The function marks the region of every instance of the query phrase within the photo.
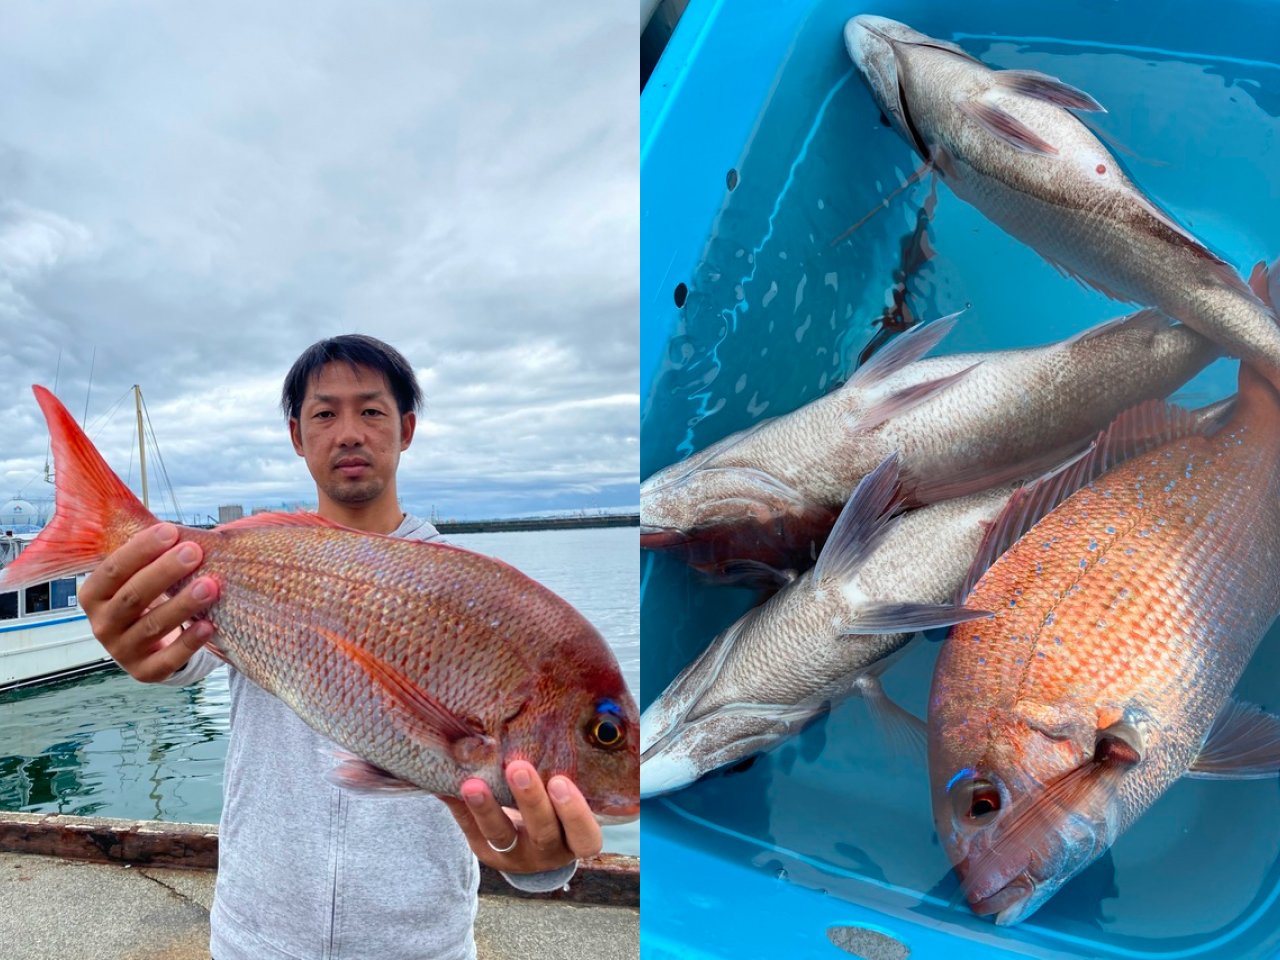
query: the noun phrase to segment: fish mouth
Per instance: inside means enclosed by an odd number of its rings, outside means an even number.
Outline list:
[[[640,802],[621,803],[604,805],[593,811],[593,815],[599,824],[603,826],[624,824],[636,820],[640,814]]]
[[[682,531],[669,528],[642,525],[640,529],[640,546],[644,549],[661,549],[678,546],[689,541],[690,537]]]
[[[970,909],[979,916],[995,915],[995,923],[1000,926],[1006,926],[1017,922],[1025,916],[1034,902],[1037,886],[1035,882],[1027,873],[1023,872],[1015,877],[993,894],[976,900],[970,898]]]

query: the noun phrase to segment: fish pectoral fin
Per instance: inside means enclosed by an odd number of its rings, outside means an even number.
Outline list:
[[[859,677],[855,682],[855,689],[866,705],[876,729],[895,754],[922,760],[927,756],[927,727],[925,722],[895,702],[884,690],[879,678],[872,672]]]
[[[1231,699],[1219,713],[1204,741],[1199,754],[1184,776],[1201,779],[1260,779],[1273,777],[1280,772],[1280,718],[1251,703]]]
[[[898,492],[900,472],[897,452],[887,457],[861,480],[842,509],[815,564],[813,579],[816,583],[826,579],[842,581],[855,571],[892,523],[891,508]]]
[[[332,756],[339,762],[325,774],[325,779],[336,786],[358,793],[376,795],[394,795],[422,792],[422,788],[396,777],[388,771],[345,751],[332,751]]]
[[[865,602],[860,604],[854,616],[844,627],[844,633],[869,635],[908,633],[950,626],[963,622],[994,617],[990,611],[970,609],[961,605],[941,604],[941,605],[893,601],[889,602]]]
[[[1016,149],[1024,152],[1045,155],[1057,155],[1059,151],[1056,147],[1046,141],[1015,117],[998,107],[981,99],[960,100],[956,105],[960,111],[995,136]]]
[[[909,386],[875,402],[850,420],[849,433],[865,433],[927,400],[964,378],[982,362],[979,361],[957,372]]]
[[[1033,70],[1004,70],[995,74],[995,83],[1011,91],[1065,108],[1095,112],[1108,112],[1092,96],[1052,76]]]
[[[344,655],[357,665],[381,692],[418,722],[415,732],[442,747],[450,748],[455,742],[483,736],[483,731],[477,730],[474,725],[459,717],[432,695],[394,667],[338,634],[322,628],[316,628],[316,632],[330,642]]]

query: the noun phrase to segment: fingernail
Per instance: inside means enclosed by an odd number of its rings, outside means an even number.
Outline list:
[[[174,542],[177,537],[177,528],[172,524],[162,523],[153,528],[155,540],[161,544],[168,544]]]
[[[192,543],[187,543],[178,549],[177,558],[184,563],[195,563],[199,558],[200,552],[197,546]]]
[[[511,776],[512,783],[516,788],[521,790],[528,789],[532,781],[529,771],[525,768],[521,767],[515,770]]]
[[[551,779],[548,784],[548,792],[553,800],[560,803],[568,802],[571,798],[571,792],[567,782],[564,777],[556,776]]]
[[[471,807],[478,808],[484,803],[484,792],[476,791],[474,792],[464,792],[463,796],[466,801]]]
[[[207,580],[200,580],[193,586],[192,595],[194,599],[200,602],[205,602],[212,598],[213,594],[213,589]]]

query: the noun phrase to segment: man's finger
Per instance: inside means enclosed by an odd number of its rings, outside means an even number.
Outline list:
[[[562,847],[562,837],[559,819],[535,768],[526,761],[516,760],[506,766],[505,776],[523,820],[525,832],[530,843],[539,850],[550,850]]]
[[[176,632],[174,636],[134,666],[131,675],[143,682],[158,682],[167,679],[183,667],[200,647],[213,636],[214,628],[208,621],[198,621]]]
[[[196,599],[187,591],[191,602],[185,615],[175,620],[171,617],[176,610],[168,610],[168,619],[163,621],[154,615],[168,604],[158,604],[144,617],[144,611],[163,593],[198,568],[204,556],[198,543],[187,541],[175,545],[128,578],[105,603],[90,611],[91,623],[97,633],[109,635],[130,630],[141,617],[150,620],[140,634],[157,637],[165,634],[213,601]]]
[[[169,523],[161,523],[136,533],[121,547],[112,553],[85,579],[79,591],[81,606],[88,606],[114,597],[125,583],[141,569],[159,557],[178,541],[178,531],[176,525]]]
[[[472,818],[478,828],[481,835],[495,851],[504,851],[518,836],[516,827],[493,796],[487,784],[475,777],[463,782],[460,790]]]
[[[581,792],[567,777],[558,775],[551,778],[547,786],[547,792],[558,816],[563,832],[565,843],[578,859],[595,856],[601,852],[603,842],[600,827]]]

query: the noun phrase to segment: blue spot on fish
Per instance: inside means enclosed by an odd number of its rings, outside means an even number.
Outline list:
[[[1113,535],[1116,533],[1116,529],[1113,525],[1109,525],[1105,528],[1105,532],[1109,535]]]
[[[1091,539],[1088,544],[1087,549],[1090,551],[1096,551],[1098,547],[1097,540]]]
[[[947,793],[963,778],[968,778],[976,776],[976,770],[966,767],[957,772],[947,783],[945,789]]]

